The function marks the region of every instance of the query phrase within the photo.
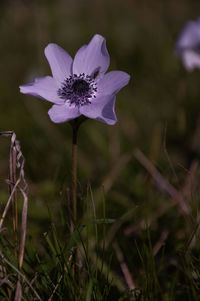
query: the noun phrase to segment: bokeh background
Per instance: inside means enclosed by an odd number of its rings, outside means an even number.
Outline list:
[[[22,150],[26,160],[25,170],[29,188],[28,234],[42,240],[42,233],[48,228],[49,218],[48,208],[52,207],[55,216],[65,204],[65,190],[70,187],[71,175],[71,129],[69,124],[55,124],[50,121],[47,112],[51,105],[47,102],[19,93],[19,85],[31,82],[36,77],[50,75],[50,69],[44,54],[44,48],[48,43],[53,42],[61,46],[74,56],[79,47],[88,42],[96,32],[102,35],[107,39],[107,46],[111,59],[110,70],[123,70],[131,75],[130,84],[117,94],[116,109],[118,122],[114,127],[92,120],[84,123],[79,134],[79,199],[84,199],[88,183],[90,183],[98,204],[100,191],[103,184],[106,196],[107,217],[116,218],[132,208],[138,208],[135,216],[127,222],[126,227],[132,227],[132,231],[126,238],[124,227],[119,243],[126,254],[131,245],[130,235],[137,237],[138,226],[143,218],[154,216],[154,212],[160,212],[165,205],[171,202],[170,198],[156,187],[145,169],[133,154],[134,149],[139,148],[165,177],[178,189],[183,185],[192,162],[200,157],[200,71],[187,72],[175,54],[174,47],[178,34],[186,22],[198,18],[200,14],[200,2],[195,0],[140,1],[132,0],[90,0],[6,1],[0,1],[0,131],[13,130],[20,141]],[[165,227],[171,233],[171,222],[176,222],[178,232],[170,234],[167,241],[169,249],[173,249],[177,238],[185,237],[181,227],[182,223],[177,216],[177,210],[174,206],[170,212],[166,210],[152,222],[154,242]],[[7,188],[4,180],[8,174],[9,138],[2,137],[0,141],[0,195],[1,209],[7,198]],[[199,186],[198,171],[196,175],[195,194],[191,201],[195,203],[194,209],[198,207]],[[131,267],[132,258],[128,259]]]

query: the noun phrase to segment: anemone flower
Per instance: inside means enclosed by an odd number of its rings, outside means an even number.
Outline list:
[[[29,84],[20,86],[20,93],[32,95],[46,100],[54,104],[48,112],[51,120],[56,123],[60,123],[69,121],[83,115],[88,118],[95,119],[111,125],[115,124],[117,120],[115,112],[115,107],[116,93],[123,87],[128,84],[130,77],[127,73],[120,71],[111,71],[106,73],[109,66],[110,60],[106,45],[105,38],[100,35],[96,34],[87,45],[82,46],[76,53],[74,61],[66,51],[56,44],[52,43],[47,46],[44,51],[52,72],[52,77],[48,76],[40,78],[36,78],[34,82]]]
[[[199,18],[195,21],[191,21],[187,22],[185,26],[183,28],[177,40],[176,47],[176,53],[182,60],[183,64],[188,71],[192,71],[195,68],[200,68],[200,18]]]

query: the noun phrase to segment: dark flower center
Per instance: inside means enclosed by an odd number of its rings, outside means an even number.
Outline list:
[[[81,96],[85,95],[87,92],[88,94],[88,92],[90,88],[89,83],[82,79],[77,79],[72,85],[72,87],[73,91],[76,95]]]
[[[61,88],[58,89],[58,96],[63,99],[71,105],[80,106],[84,105],[89,104],[91,103],[91,99],[96,97],[97,87],[96,88],[96,83],[94,77],[88,76],[83,73],[79,75],[75,74],[65,79],[63,83],[61,84]]]

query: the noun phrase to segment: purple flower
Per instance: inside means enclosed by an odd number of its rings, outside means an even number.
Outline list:
[[[192,71],[195,68],[200,68],[200,18],[198,18],[197,21],[191,21],[187,22],[180,34],[177,41],[176,46],[176,54],[181,58],[183,63],[185,67],[188,71]]]
[[[49,76],[35,79],[34,83],[20,86],[21,93],[32,95],[46,100],[54,104],[48,112],[52,121],[57,123],[66,122],[81,115],[104,122],[111,125],[115,124],[117,120],[114,107],[115,106],[116,94],[121,88],[128,84],[130,77],[127,73],[120,71],[113,71],[106,73],[110,62],[109,55],[106,46],[106,41],[101,35],[95,34],[89,44],[81,47],[77,52],[73,61],[69,54],[58,45],[51,43],[45,49],[45,55],[49,63],[53,77]]]

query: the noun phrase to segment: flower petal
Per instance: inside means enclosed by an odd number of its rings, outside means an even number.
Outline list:
[[[199,47],[200,41],[200,18],[196,20],[198,21],[191,21],[187,22],[180,34],[177,40],[176,47],[176,53],[178,54],[182,51],[186,50],[191,49],[195,50],[196,47]]]
[[[27,94],[41,98],[54,103],[62,103],[65,101],[61,99],[60,99],[58,95],[57,96],[58,87],[57,83],[54,78],[53,78],[49,76],[45,76],[47,77],[38,78],[37,77],[33,83],[32,83],[20,86],[20,92],[24,94]]]
[[[48,61],[51,68],[52,74],[53,76],[59,83],[64,81],[64,79],[70,75],[71,75],[72,61],[73,61],[70,55],[62,48],[56,44],[52,43],[51,42],[45,49],[45,55]]]
[[[79,116],[80,116],[80,111],[79,113],[78,107],[73,107],[66,103],[62,105],[53,105],[49,111],[48,112],[49,115],[51,120],[56,123],[59,123],[66,122]]]
[[[115,94],[122,88],[126,85],[127,85],[130,79],[129,73],[128,75],[127,73],[120,71],[111,71],[103,76],[103,77],[98,83],[97,93],[102,95],[106,95]]]
[[[99,98],[93,99],[91,104],[85,105],[83,105],[80,109],[80,113],[86,116],[87,117],[101,121],[108,124],[113,125],[117,122],[117,120],[114,107],[115,105],[115,99],[116,101],[115,95],[108,95]]]
[[[189,50],[185,51],[184,51],[182,55],[182,60],[185,67],[188,71],[192,71],[195,68],[200,68],[200,55],[197,53],[191,50],[192,51]]]
[[[110,61],[109,55],[106,47],[106,43],[105,38],[104,38],[100,35],[96,34],[92,39],[88,45],[85,45],[78,50],[75,56],[73,64],[73,73],[75,74],[79,74],[84,73],[87,75],[91,75],[96,72],[100,73],[105,73],[109,65]]]
[[[175,46],[176,55],[180,57],[182,60],[183,64],[188,71],[192,71],[195,67],[200,68],[200,18],[196,20],[198,21],[191,21],[187,22],[180,34],[177,40],[176,47]]]

